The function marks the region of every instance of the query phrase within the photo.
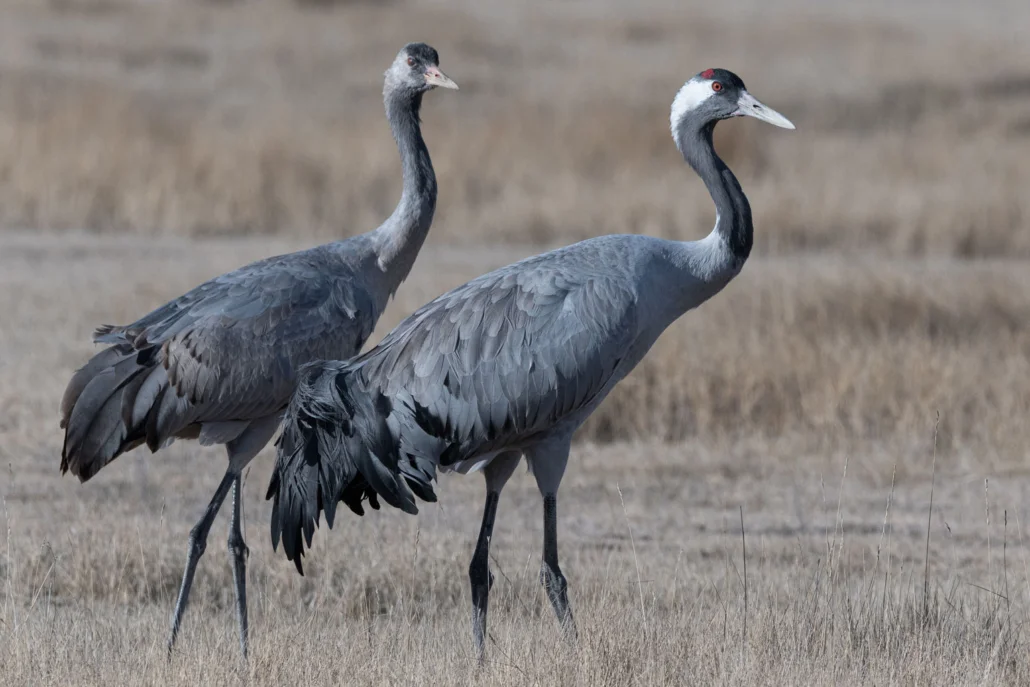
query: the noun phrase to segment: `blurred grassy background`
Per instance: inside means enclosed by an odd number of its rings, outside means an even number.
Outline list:
[[[710,65],[737,70],[756,94],[795,119],[800,133],[788,136],[752,121],[721,126],[719,148],[738,172],[756,210],[759,251],[844,250],[894,255],[1030,256],[1027,189],[1030,185],[1030,50],[1018,32],[1030,15],[1013,4],[920,3],[870,4],[862,11],[797,0],[777,4],[676,2],[590,3],[363,2],[351,0],[271,0],[173,3],[149,0],[4,0],[0,55],[0,222],[3,226],[185,236],[271,234],[327,239],[362,232],[376,225],[392,207],[399,184],[396,155],[382,116],[381,73],[402,44],[415,39],[432,43],[463,90],[458,94],[432,94],[425,106],[426,134],[442,187],[435,241],[564,242],[623,230],[691,239],[709,227],[712,213],[702,186],[691,181],[668,137],[667,112],[672,96],[685,78]]]

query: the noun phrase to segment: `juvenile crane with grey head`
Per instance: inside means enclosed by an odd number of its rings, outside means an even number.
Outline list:
[[[392,295],[409,272],[430,228],[438,195],[435,174],[420,129],[419,112],[424,94],[435,87],[458,88],[439,68],[438,52],[426,44],[405,45],[385,74],[384,104],[403,167],[403,191],[396,209],[382,225],[371,232],[299,252],[264,259],[208,281],[131,324],[98,328],[93,341],[110,345],[87,362],[72,378],[63,397],[61,426],[65,429],[61,468],[86,481],[121,454],[145,443],[154,452],[178,438],[198,439],[202,445],[225,444],[230,465],[201,519],[191,531],[187,561],[167,643],[170,652],[176,638],[199,558],[203,554],[212,522],[231,487],[232,513],[228,545],[232,564],[241,651],[247,655],[246,549],[240,525],[241,471],[272,437],[293,390],[300,365],[315,360],[350,357],[359,353]]]
[[[473,636],[480,658],[483,654],[489,589],[488,551],[500,492],[523,456],[527,461],[543,498],[544,533],[541,580],[564,630],[575,633],[565,579],[558,565],[556,499],[569,454],[572,435],[611,390],[640,361],[661,333],[677,318],[711,298],[739,273],[752,248],[753,227],[750,206],[734,175],[714,151],[712,136],[718,120],[748,115],[788,129],[792,123],[751,96],[737,76],[725,70],[706,70],[689,80],[676,95],[671,114],[671,130],[678,149],[707,186],[717,210],[715,229],[701,241],[682,242],[632,235],[613,235],[587,240],[498,269],[440,296],[411,315],[367,353],[348,362],[320,362],[305,366],[285,416],[268,497],[274,500],[270,534],[298,568],[323,510],[331,528],[339,500],[361,515],[364,498],[376,509],[380,499],[409,513],[417,513],[415,498],[435,501],[433,485],[438,469],[463,473],[482,470],[486,479],[486,501],[481,528],[469,570],[473,608]]]

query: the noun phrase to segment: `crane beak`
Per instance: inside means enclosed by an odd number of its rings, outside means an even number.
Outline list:
[[[435,65],[431,65],[426,69],[425,74],[426,83],[431,86],[445,88],[454,90],[458,90],[458,86],[453,80],[448,77]]]
[[[781,114],[770,108],[759,101],[746,91],[742,91],[742,93],[738,100],[738,109],[734,112],[734,116],[750,116],[766,122],[778,127],[794,130],[795,128],[794,124]]]

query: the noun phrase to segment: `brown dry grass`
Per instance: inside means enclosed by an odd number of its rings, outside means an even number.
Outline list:
[[[0,468],[0,684],[414,684],[1028,684],[1027,446],[1030,438],[1030,268],[1028,43],[1018,35],[1028,16],[1022,3],[872,2],[835,12],[809,0],[763,3],[619,3],[333,2],[164,3],[129,0],[9,0],[0,6]],[[190,530],[225,467],[220,452],[181,443],[153,458],[141,452],[122,458],[85,487],[57,475],[56,405],[69,373],[89,355],[88,333],[97,323],[129,320],[201,281],[250,260],[371,228],[390,210],[398,190],[396,154],[382,120],[379,76],[399,45],[413,38],[433,42],[462,91],[430,95],[424,118],[441,185],[440,211],[429,244],[372,341],[427,299],[473,276],[549,245],[614,230],[697,238],[712,222],[709,202],[676,156],[667,133],[667,105],[680,81],[703,66],[727,65],[800,126],[794,135],[736,121],[721,127],[719,145],[744,182],[758,221],[757,254],[727,291],[674,326],[582,430],[561,494],[561,552],[582,637],[577,648],[564,647],[537,581],[541,509],[531,478],[520,472],[504,494],[494,547],[490,666],[478,673],[471,659],[466,568],[481,514],[480,478],[444,478],[440,502],[415,518],[384,512],[320,532],[304,579],[268,547],[264,489],[272,456],[263,453],[247,476],[253,660],[237,663],[228,565],[217,533],[203,559],[177,654],[166,662],[162,645]],[[740,530],[741,506],[747,539],[747,607]],[[927,502],[937,440],[934,508]]]
[[[689,178],[667,135],[667,107],[679,83],[703,66],[716,63],[736,69],[758,94],[796,120],[801,131],[789,136],[752,122],[723,125],[720,146],[741,175],[760,219],[759,249],[769,252],[836,248],[894,255],[1030,255],[1027,158],[1030,154],[1030,47],[1005,31],[978,32],[972,22],[987,16],[1004,25],[1026,24],[1024,11],[995,4],[940,25],[924,14],[836,16],[796,0],[774,13],[654,0],[637,8],[531,6],[344,2],[324,9],[271,0],[249,3],[245,12],[231,3],[145,3],[132,0],[51,0],[58,4],[9,2],[2,11],[0,76],[0,224],[13,227],[192,235],[269,234],[328,237],[371,229],[391,207],[398,185],[396,154],[380,112],[380,74],[398,47],[416,35],[435,44],[463,91],[432,94],[425,107],[426,128],[443,189],[435,236],[444,241],[564,242],[601,233],[633,231],[694,238],[712,219],[703,188]]]
[[[236,662],[228,569],[217,533],[202,563],[179,652],[167,663],[162,642],[181,569],[186,534],[221,476],[220,451],[179,443],[157,457],[127,455],[85,487],[57,476],[56,400],[70,372],[91,351],[85,335],[97,321],[120,320],[239,262],[301,245],[269,239],[210,241],[201,249],[184,241],[10,234],[0,240],[0,452],[6,532],[0,539],[0,664],[10,683],[310,683],[571,684],[944,684],[1023,683],[1030,678],[1025,632],[1030,594],[1022,529],[1026,510],[1030,343],[1028,273],[1022,261],[830,261],[824,256],[756,259],[728,291],[672,328],[640,370],[623,384],[582,433],[561,493],[561,548],[582,635],[578,649],[561,648],[555,622],[537,584],[540,500],[528,475],[520,473],[505,493],[493,551],[498,580],[491,609],[490,671],[478,675],[471,660],[466,571],[479,517],[483,489],[479,477],[442,479],[441,502],[414,518],[391,512],[341,520],[335,532],[319,531],[307,578],[300,578],[267,543],[268,504],[261,499],[271,455],[261,455],[249,474],[248,499],[253,656],[247,669]],[[428,248],[374,338],[433,293],[522,254],[509,248]],[[935,415],[941,411],[926,609],[923,572]],[[748,550],[748,640],[744,641],[743,569],[738,508],[743,506]]]

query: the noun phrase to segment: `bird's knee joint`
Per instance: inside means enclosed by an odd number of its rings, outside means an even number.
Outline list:
[[[206,539],[199,536],[195,528],[190,532],[189,543],[191,553],[195,556],[200,556],[206,551]]]
[[[567,587],[567,582],[560,569],[551,567],[544,563],[541,568],[540,575],[540,581],[542,585],[548,589],[552,589],[556,591],[564,591]]]
[[[228,550],[231,556],[237,559],[245,558],[249,557],[249,548],[241,537],[231,537],[228,541]]]

